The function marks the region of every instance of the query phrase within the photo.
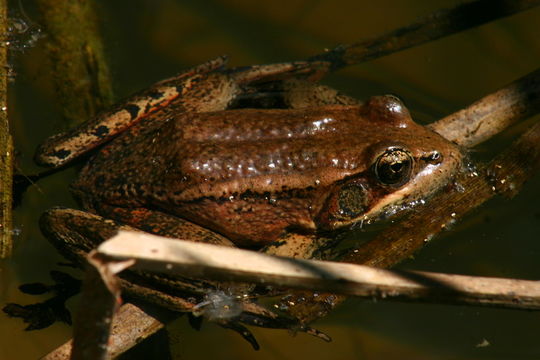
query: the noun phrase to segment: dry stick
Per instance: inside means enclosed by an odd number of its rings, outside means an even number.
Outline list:
[[[252,251],[169,238],[137,232],[120,231],[117,235],[99,246],[97,252],[114,265],[116,261],[126,261],[133,259],[134,268],[143,271],[152,271],[174,275],[198,277],[226,281],[234,281],[308,289],[312,291],[333,291],[340,294],[380,299],[405,300],[458,304],[487,305],[521,309],[540,309],[540,282],[536,281],[468,276],[414,271],[393,271],[358,265],[337,262],[310,260],[273,256]],[[540,126],[538,126],[538,134],[540,138]],[[199,310],[204,313],[204,307]]]
[[[9,75],[9,66],[7,58],[8,44],[8,31],[7,0],[0,0],[0,64],[2,71],[0,75],[0,259],[6,258],[10,256],[12,251],[12,193],[13,155],[13,150],[12,139],[9,131],[9,127],[7,107],[7,83]]]
[[[108,358],[108,351],[107,351],[113,316],[120,303],[120,283],[115,274],[132,265],[134,261],[128,261],[112,263],[105,263],[100,257],[93,257],[88,255],[89,262],[83,283],[82,296],[75,321],[71,359],[75,360],[94,359],[99,360]]]
[[[115,358],[143,340],[152,335],[164,327],[164,323],[155,320],[155,317],[164,318],[164,316],[146,313],[136,306],[128,303],[122,306],[113,318],[112,327],[108,345],[108,353],[111,358]],[[72,341],[69,341],[42,358],[42,360],[65,360],[70,358],[72,347]]]
[[[467,108],[457,112],[427,126],[447,139],[465,147],[472,147],[490,138],[516,122],[539,112],[540,108],[540,68],[513,82],[507,86],[493,93],[488,95],[474,103]]]
[[[531,8],[540,5],[540,0],[478,0],[459,5],[454,8],[434,12],[412,24],[392,31],[382,36],[348,45],[343,45],[325,53],[314,56],[308,60],[330,62],[330,69],[335,70],[343,67],[377,58],[466,30]]]
[[[87,257],[89,263],[85,275],[81,297],[75,320],[73,341],[68,341],[42,358],[46,360],[85,359],[96,359],[115,358],[163,328],[165,323],[177,318],[169,311],[151,308],[151,313],[132,304],[125,304],[118,310],[120,302],[120,289],[122,280],[114,275],[133,264],[133,260],[120,262],[104,262],[103,257],[94,253]]]

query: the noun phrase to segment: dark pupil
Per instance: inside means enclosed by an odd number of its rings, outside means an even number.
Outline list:
[[[396,173],[401,171],[403,167],[403,164],[400,162],[390,165],[392,171],[394,171]]]
[[[406,152],[402,150],[389,150],[380,156],[376,164],[375,171],[379,181],[386,185],[393,185],[398,186],[403,184],[409,180],[412,167],[412,161],[410,155]]]

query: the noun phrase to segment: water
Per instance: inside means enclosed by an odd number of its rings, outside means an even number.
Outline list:
[[[437,8],[453,5],[456,1],[415,1],[412,8],[409,1],[381,0],[372,5],[350,0],[253,2],[248,0],[216,1],[131,0],[99,2],[100,18],[118,97],[125,96],[154,82],[221,54],[229,54],[232,66],[301,59],[327,48],[369,37],[405,24]],[[207,323],[200,333],[190,329],[183,318],[172,326],[174,351],[186,359],[225,358],[293,359],[301,355],[314,359],[540,359],[540,345],[537,340],[540,314],[507,310],[351,300],[315,326],[333,336],[334,342],[326,343],[304,334],[294,336],[284,331],[253,329],[263,349],[257,353],[236,334]],[[487,26],[368,63],[345,69],[327,79],[327,83],[357,98],[390,93],[400,95],[418,121],[433,121],[454,111],[536,68],[540,62],[540,50],[537,39],[537,21],[540,10],[534,10]],[[538,209],[540,183],[537,177],[513,200],[496,199],[471,214],[441,237],[435,238],[412,259],[402,264],[403,268],[467,274],[535,279],[540,278],[539,255],[540,213]],[[28,191],[21,206],[16,212],[15,225],[22,231],[17,237],[14,258],[2,263],[0,270],[0,303],[12,302],[29,303],[44,299],[19,294],[17,287],[20,283],[39,281],[50,282],[47,274],[61,258],[40,234],[36,224],[39,214],[53,205],[75,206],[66,189],[74,173],[69,171],[46,180]],[[60,122],[45,68],[39,60],[45,36],[37,45],[18,55],[15,67],[17,76],[10,99],[11,121],[21,168],[30,174],[37,169],[31,162],[34,147],[46,136],[58,130]],[[43,331],[23,332],[24,324],[17,319],[10,319],[0,314],[0,359],[34,359],[54,348],[70,336],[70,327],[58,323]],[[517,135],[511,130],[472,152],[473,158],[489,158]],[[486,339],[490,346],[479,347]]]

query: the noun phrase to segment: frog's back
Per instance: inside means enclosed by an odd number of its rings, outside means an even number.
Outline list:
[[[82,171],[78,181],[74,186],[77,190],[85,188],[105,200],[129,196],[144,197],[163,193],[174,194],[176,201],[191,201],[199,197],[220,197],[249,190],[266,192],[280,189],[305,188],[307,179],[320,184],[334,181],[337,177],[363,166],[362,162],[352,160],[361,157],[357,143],[364,144],[366,140],[359,138],[371,136],[357,114],[362,109],[357,106],[332,106],[311,110],[293,110],[243,109],[204,113],[170,115],[157,113],[122,134],[101,149]]]
[[[242,193],[249,190],[264,193],[332,183],[338,179],[364,169],[363,153],[370,138],[375,134],[365,127],[360,115],[361,108],[357,106],[334,106],[308,110],[268,110],[246,109],[214,113],[192,115],[184,121],[177,121],[171,133],[177,135],[178,151],[176,158],[178,167],[184,180],[179,197],[185,200],[191,200],[201,196],[225,197],[233,193]],[[176,180],[169,178],[171,184]]]

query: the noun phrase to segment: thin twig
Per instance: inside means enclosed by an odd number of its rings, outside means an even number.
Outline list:
[[[0,75],[0,259],[6,258],[10,256],[12,251],[12,191],[13,157],[13,148],[12,139],[9,131],[9,127],[7,107],[7,86],[9,66],[7,58],[8,45],[8,31],[7,0],[0,0],[0,68],[2,69]]]

